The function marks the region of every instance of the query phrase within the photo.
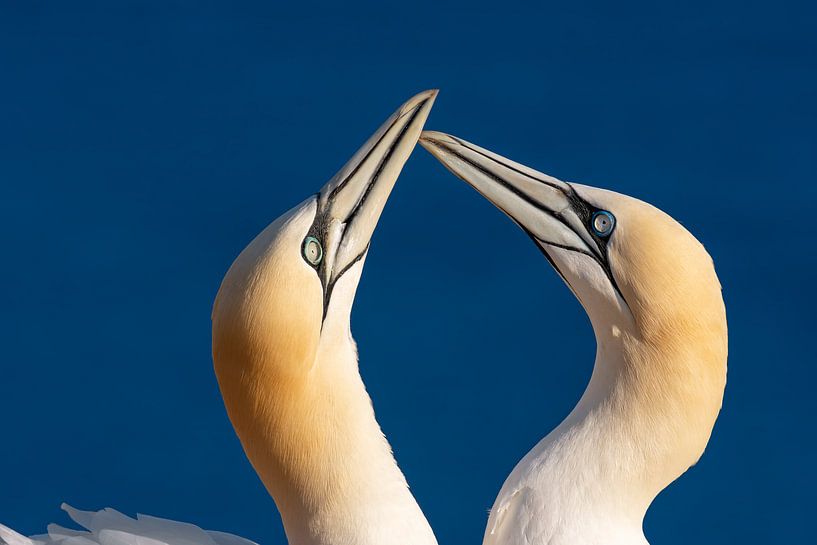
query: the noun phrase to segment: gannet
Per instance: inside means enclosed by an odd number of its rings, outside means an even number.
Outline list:
[[[274,221],[240,253],[223,279],[212,310],[214,367],[229,417],[252,464],[278,506],[290,545],[436,545],[434,534],[414,498],[375,417],[372,404],[359,373],[356,346],[350,332],[350,312],[373,231],[400,171],[413,149],[438,92],[434,90],[419,93],[400,107],[321,190]],[[28,538],[0,524],[0,544],[23,545],[256,545],[252,542],[223,532],[208,532],[190,524],[144,516],[132,519],[110,508],[88,513],[63,504],[63,509],[88,531],[71,530],[52,524],[45,535]]]
[[[279,509],[290,545],[433,545],[437,543],[375,418],[371,402],[358,370],[357,348],[350,332],[350,313],[372,233],[396,179],[416,143],[437,93],[429,90],[407,101],[321,190],[273,222],[240,253],[223,280],[212,311],[213,357],[218,381],[229,416],[248,457]]]
[[[522,458],[505,482],[491,510],[483,541],[484,545],[634,545],[647,543],[642,528],[644,515],[656,495],[695,463],[703,453],[721,406],[726,377],[727,327],[721,288],[710,256],[696,239],[670,216],[643,201],[607,190],[561,181],[449,135],[437,132],[424,132],[420,143],[458,177],[465,181],[511,218],[531,238],[584,307],[590,319],[597,343],[595,366],[585,393],[567,418]]]

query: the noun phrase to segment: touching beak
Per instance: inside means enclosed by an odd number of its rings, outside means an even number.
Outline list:
[[[373,233],[389,195],[404,165],[414,148],[437,95],[437,90],[430,90],[418,94],[402,105],[369,139],[331,180],[320,191],[318,197],[318,215],[313,229],[320,230],[326,247],[320,274],[324,285],[327,302],[335,283],[348,269],[365,256]]]
[[[470,185],[512,219],[536,242],[544,249],[548,246],[552,246],[587,254],[606,266],[606,257],[601,243],[587,229],[592,212],[586,202],[578,196],[570,184],[536,171],[460,139],[440,132],[424,131],[419,142],[455,175]]]

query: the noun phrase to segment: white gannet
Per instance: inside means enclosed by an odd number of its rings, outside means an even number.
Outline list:
[[[611,191],[560,181],[452,136],[436,132],[424,132],[420,143],[448,168],[508,215],[535,243],[582,304],[592,323],[597,345],[595,365],[590,382],[576,407],[557,428],[542,439],[517,465],[504,484],[490,512],[483,543],[489,545],[631,545],[647,543],[642,528],[644,515],[655,496],[696,462],[703,453],[720,409],[726,380],[727,325],[720,285],[711,258],[700,243],[674,219],[647,203]]]
[[[372,234],[398,175],[416,143],[437,93],[428,90],[406,102],[320,191],[272,223],[248,245],[232,264],[222,283],[213,307],[213,360],[225,407],[248,457],[278,506],[290,545],[435,545],[437,540],[410,491],[379,426],[358,369],[357,349],[350,332],[350,313]]]
[[[223,280],[212,311],[214,365],[226,409],[250,461],[278,506],[290,545],[437,545],[433,532],[415,500],[375,418],[372,405],[359,373],[356,346],[350,332],[350,313],[372,234],[401,169],[415,146],[438,91],[421,92],[401,106],[321,190],[273,222],[239,254]],[[0,524],[0,541],[12,545],[255,545],[251,542],[222,532],[206,532],[190,524],[142,516],[135,521],[109,508],[93,513],[62,507],[88,531],[74,531],[50,524],[47,535],[27,538]]]

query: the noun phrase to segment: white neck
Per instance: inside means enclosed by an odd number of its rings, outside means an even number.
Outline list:
[[[492,510],[484,540],[485,545],[519,545],[524,544],[579,545],[587,544],[624,545],[646,544],[642,529],[643,518],[654,497],[698,459],[708,439],[721,400],[716,388],[690,392],[688,385],[701,381],[700,369],[688,364],[697,356],[682,349],[661,349],[614,327],[595,327],[598,347],[593,375],[582,398],[566,419],[523,458],[505,482]],[[716,367],[715,374],[724,372]]]
[[[297,479],[297,501],[279,503],[290,543],[294,545],[436,545],[436,540],[427,521],[410,491],[388,443],[375,418],[372,404],[358,371],[356,352],[351,336],[342,336],[343,341],[334,346],[321,347],[312,378],[315,396],[312,419],[323,427],[320,450],[307,454],[313,458]]]
[[[437,545],[430,526],[410,491],[405,478],[398,466],[391,448],[376,419],[372,403],[359,372],[357,348],[350,331],[350,315],[357,279],[363,266],[362,262],[337,283],[323,326],[316,357],[308,377],[308,391],[303,393],[300,403],[305,403],[309,413],[304,424],[320,437],[313,437],[313,450],[303,453],[313,460],[299,467],[297,501],[286,513],[281,509],[289,540],[292,545]]]

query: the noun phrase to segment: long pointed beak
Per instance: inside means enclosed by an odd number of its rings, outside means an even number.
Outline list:
[[[602,260],[601,249],[585,227],[587,209],[570,184],[549,176],[458,138],[444,133],[424,131],[419,143],[455,175],[470,185],[512,219],[533,239],[541,245],[549,245],[581,252]]]
[[[429,90],[418,94],[407,101],[382,125],[328,183],[321,190],[318,197],[318,208],[323,217],[321,228],[327,248],[323,277],[328,296],[335,281],[350,267],[366,254],[373,232],[392,189],[406,161],[414,149],[437,94],[438,90]]]

